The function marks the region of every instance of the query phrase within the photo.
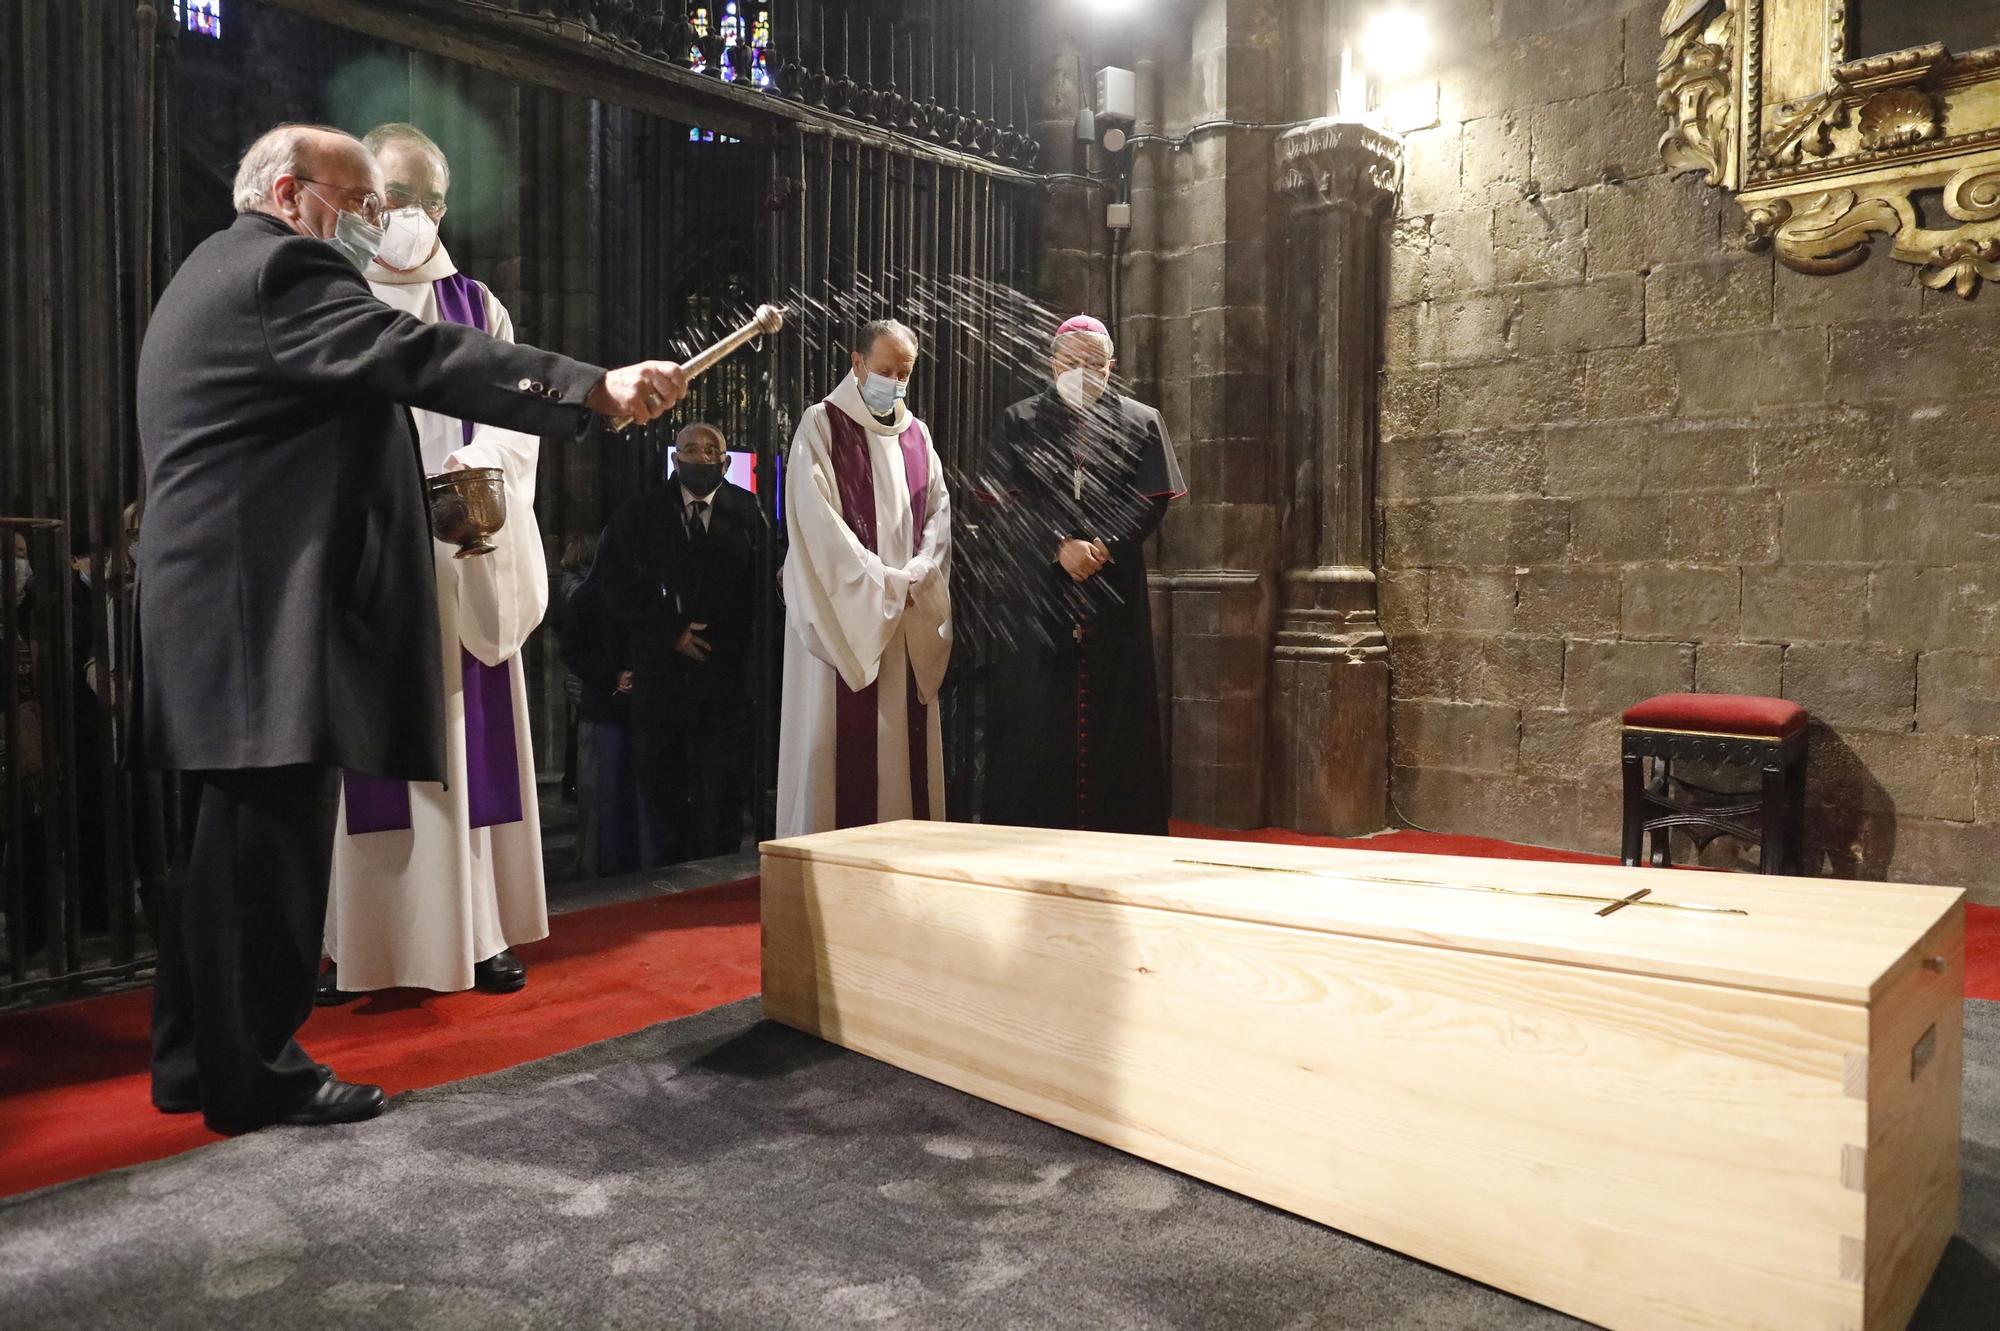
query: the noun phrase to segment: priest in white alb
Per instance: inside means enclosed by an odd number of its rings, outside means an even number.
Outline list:
[[[499,468],[504,474],[507,521],[489,540],[494,552],[459,559],[453,546],[433,543],[447,710],[447,784],[409,783],[347,772],[343,780],[325,935],[331,966],[321,975],[319,1002],[340,1002],[359,992],[394,987],[511,992],[525,984],[525,968],[510,948],[548,935],[545,883],[525,676],[519,653],[548,606],[548,575],[534,509],[538,438],[417,410],[414,414],[426,474],[461,468]],[[445,211],[450,168],[436,144],[411,125],[378,127],[363,139],[384,170],[385,203],[401,220],[366,274],[380,299],[427,322],[452,321],[513,341],[510,315],[486,287],[457,271],[435,228]]]
[[[920,351],[914,331],[891,319],[866,325],[851,350],[852,371],[826,400],[807,408],[790,449],[784,489],[790,546],[783,573],[786,622],[776,822],[781,837],[902,818],[945,818],[943,759],[937,701],[952,649],[950,500],[942,466],[927,429],[903,402]]]

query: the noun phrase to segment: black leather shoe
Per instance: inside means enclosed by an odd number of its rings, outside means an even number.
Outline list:
[[[361,996],[356,992],[343,990],[338,987],[337,967],[330,962],[319,976],[316,987],[314,1000],[315,1006],[327,1006],[338,1005],[353,1001]]]
[[[518,991],[524,987],[526,978],[526,966],[509,950],[504,950],[489,959],[475,964],[475,988],[492,993],[509,993]]]
[[[387,1105],[386,1097],[380,1086],[346,1083],[330,1077],[304,1102],[276,1119],[277,1124],[293,1126],[326,1126],[364,1121],[382,1113]]]

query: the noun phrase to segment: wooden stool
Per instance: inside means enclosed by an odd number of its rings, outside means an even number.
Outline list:
[[[1779,699],[1745,695],[1680,693],[1657,696],[1628,709],[1623,716],[1623,864],[1641,866],[1642,844],[1650,834],[1652,867],[1670,866],[1669,831],[1676,827],[1692,829],[1700,846],[1724,834],[1761,846],[1760,873],[1802,874],[1808,714],[1800,705]],[[1761,791],[1732,793],[1710,789],[1673,776],[1675,758],[1757,770],[1761,776]],[[1645,762],[1650,757],[1655,763],[1649,780]]]

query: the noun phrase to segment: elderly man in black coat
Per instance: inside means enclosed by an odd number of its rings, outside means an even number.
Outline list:
[[[615,618],[621,675],[629,675],[636,760],[641,785],[671,843],[666,862],[674,863],[734,853],[741,847],[752,756],[752,653],[761,560],[768,558],[767,523],[755,495],[727,481],[728,443],[717,426],[696,422],[679,431],[668,487],[635,496],[617,511],[606,531],[586,594],[600,596]]]
[[[359,272],[383,239],[380,170],[358,141],[333,129],[282,125],[247,152],[235,183],[236,223],[195,248],[160,299],[141,351],[137,402],[145,475],[146,571],[141,590],[140,757],[147,766],[188,773],[200,800],[188,872],[163,901],[153,1028],[153,1102],[165,1112],[201,1112],[216,1130],[355,1121],[383,1108],[380,1089],[335,1081],[293,1038],[311,1010],[328,886],[338,768],[412,781],[444,780],[440,645],[424,481],[408,407],[545,435],[581,433],[593,412],[648,421],[672,406],[686,388],[679,367],[663,361],[608,371],[449,323],[425,324],[378,301]]]

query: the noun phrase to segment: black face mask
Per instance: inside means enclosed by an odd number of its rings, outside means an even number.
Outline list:
[[[697,496],[706,496],[716,489],[724,479],[725,471],[723,465],[706,463],[679,463],[676,473],[682,486],[690,493]]]

